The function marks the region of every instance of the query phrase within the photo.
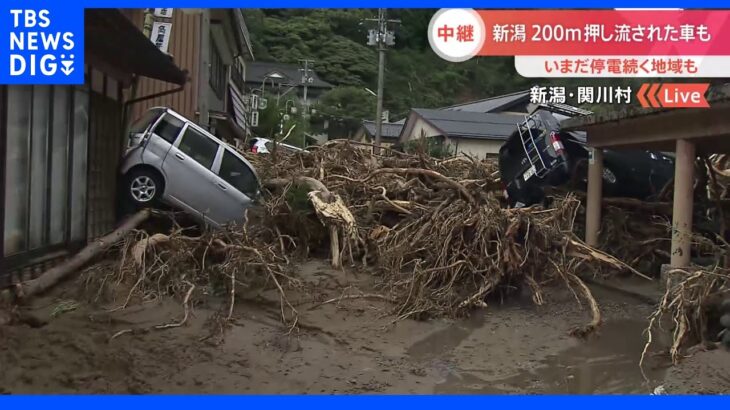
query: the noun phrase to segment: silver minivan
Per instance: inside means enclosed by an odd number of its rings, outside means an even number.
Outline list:
[[[123,177],[122,189],[127,199],[137,206],[149,206],[161,202],[184,211],[196,217],[202,222],[218,227],[230,222],[243,220],[245,209],[251,206],[259,193],[259,181],[255,171],[249,162],[234,149],[188,119],[168,108],[158,107],[149,110],[131,126],[128,147],[122,162],[120,171]]]

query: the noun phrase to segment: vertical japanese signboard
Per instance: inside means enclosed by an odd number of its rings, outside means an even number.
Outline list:
[[[160,22],[155,22],[152,27],[151,38],[152,42],[164,53],[167,53],[169,44],[172,23]]]
[[[150,37],[151,41],[164,53],[168,53],[169,44],[172,28],[171,20],[173,16],[173,8],[155,8],[153,14],[155,21],[153,24]]]
[[[154,11],[154,15],[155,17],[168,18],[172,18],[173,10],[172,8],[155,8]]]

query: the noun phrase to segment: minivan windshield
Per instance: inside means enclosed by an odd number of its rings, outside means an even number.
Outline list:
[[[130,134],[136,134],[143,133],[149,126],[153,122],[158,118],[163,111],[162,109],[151,109],[133,123],[130,128]]]

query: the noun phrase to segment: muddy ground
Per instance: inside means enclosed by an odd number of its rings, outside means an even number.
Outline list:
[[[278,297],[274,292],[250,293],[234,310],[234,323],[219,345],[200,339],[209,333],[204,326],[216,303],[196,307],[186,326],[137,334],[126,334],[109,341],[119,330],[148,327],[182,318],[181,304],[165,298],[109,313],[120,301],[95,307],[78,299],[77,282],[71,281],[47,296],[35,300],[26,310],[46,324],[0,326],[0,393],[34,393],[391,393],[414,394],[437,393],[650,393],[658,389],[671,393],[722,393],[730,391],[730,353],[720,350],[699,353],[672,369],[665,355],[651,354],[642,375],[638,363],[645,340],[643,332],[653,307],[637,298],[598,287],[592,287],[606,320],[599,334],[582,341],[568,335],[571,328],[589,321],[587,307],[580,308],[569,291],[550,291],[547,305],[536,308],[527,296],[513,298],[502,304],[494,300],[489,307],[461,320],[402,321],[394,323],[389,303],[375,299],[350,299],[324,305],[299,304],[299,328],[289,334],[281,322]],[[372,274],[352,271],[335,271],[318,261],[300,264],[300,277],[321,291],[320,300],[361,292],[375,293]],[[309,301],[312,295],[291,295],[292,303]]]

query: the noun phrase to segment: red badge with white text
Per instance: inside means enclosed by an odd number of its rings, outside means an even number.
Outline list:
[[[442,9],[437,12],[431,20],[428,31],[429,43],[436,54],[447,61],[456,62],[466,61],[475,56],[482,50],[486,37],[484,22],[479,14],[471,9]]]

